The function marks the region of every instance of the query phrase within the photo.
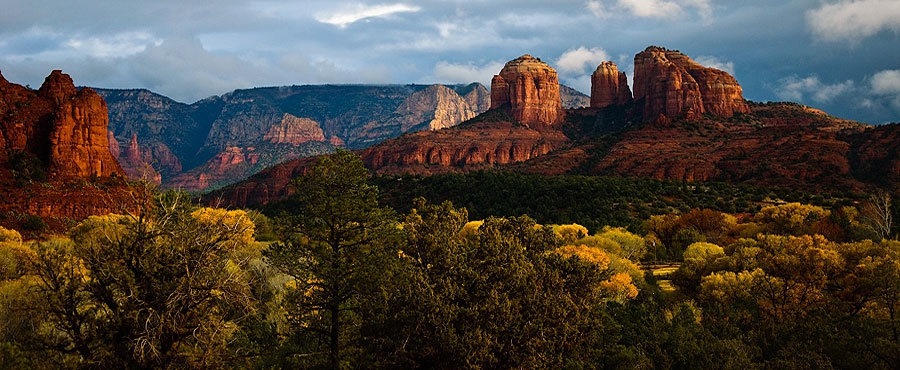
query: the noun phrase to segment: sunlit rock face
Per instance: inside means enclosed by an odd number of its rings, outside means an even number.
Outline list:
[[[65,178],[70,177],[109,176],[114,173],[123,174],[123,171],[109,150],[107,105],[104,100],[90,88],[77,89],[71,77],[56,69],[45,80],[39,90],[33,91],[22,86],[10,83],[0,76],[0,126],[2,132],[0,139],[0,157],[14,151],[28,152],[48,164],[48,173],[54,177]]]
[[[735,78],[726,72],[700,65],[682,53],[655,46],[651,46],[635,56],[634,89],[634,100],[643,102],[644,120],[655,119],[661,115],[671,118],[683,118],[695,120],[705,113],[727,118],[737,113],[746,113],[750,110],[742,95],[742,90]]]
[[[499,74],[493,77],[491,88],[491,109],[502,108],[507,110],[513,118],[524,124],[531,126],[551,126],[564,121],[565,114],[560,98],[560,90],[557,72],[547,64],[527,54],[507,62]]]
[[[632,99],[632,94],[627,82],[627,78],[624,72],[619,71],[615,63],[611,62],[603,62],[597,68],[592,75],[591,80],[591,99],[590,106],[593,108],[601,108],[612,105],[628,104]]]

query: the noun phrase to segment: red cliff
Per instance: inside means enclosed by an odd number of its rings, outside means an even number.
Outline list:
[[[749,108],[742,96],[742,89],[733,76],[723,71],[702,66],[680,52],[668,50],[660,47],[651,46],[635,56],[634,93],[634,100],[643,100],[643,112],[645,120],[655,119],[661,115],[671,118],[686,118],[694,121],[702,114],[707,113],[726,118],[730,117],[737,113],[749,113]]]
[[[12,195],[0,199],[0,226],[24,230],[20,216],[27,215],[41,217],[53,232],[62,232],[69,226],[64,220],[80,220],[91,215],[113,213],[137,213],[149,201],[150,193],[143,188],[129,186],[124,180],[123,171],[110,151],[107,110],[104,100],[90,88],[77,89],[72,79],[59,71],[54,71],[37,91],[9,82],[0,75],[0,192]],[[28,230],[28,237],[35,237],[33,230]],[[118,143],[114,143],[113,149],[118,149]]]
[[[565,112],[561,104],[559,83],[556,71],[545,63],[527,54],[508,62],[499,73],[492,78],[491,95],[491,109],[504,108],[517,120],[527,125],[550,126],[560,123],[564,120]]]
[[[612,62],[602,62],[591,76],[591,99],[590,106],[593,108],[600,108],[612,105],[619,105],[629,103],[632,99],[632,95],[627,83],[627,78],[625,73],[618,70],[616,64]]]
[[[387,174],[411,173],[426,174],[446,172],[461,172],[526,161],[548,153],[571,142],[562,132],[554,130],[540,130],[503,121],[481,122],[438,131],[412,133],[390,140],[359,152],[366,166],[378,173]]]
[[[107,105],[104,100],[90,88],[77,89],[70,76],[56,70],[51,73],[37,92],[11,83],[0,77],[0,110],[2,117],[0,123],[4,135],[0,143],[4,157],[9,150],[29,152],[48,165],[48,173],[55,177],[70,177],[109,176],[114,173],[123,174],[123,171],[109,150]]]

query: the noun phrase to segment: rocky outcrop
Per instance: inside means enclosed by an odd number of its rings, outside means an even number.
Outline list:
[[[664,48],[651,46],[635,56],[634,89],[634,100],[643,100],[643,114],[645,120],[653,120],[661,115],[671,118],[685,118],[689,120],[697,120],[702,114],[707,113],[726,118],[732,117],[736,113],[746,113],[750,110],[742,95],[742,89],[733,76],[723,71],[702,66],[680,52],[668,50]]]
[[[318,123],[308,118],[301,118],[285,113],[280,123],[270,127],[267,133],[263,136],[263,140],[276,144],[290,144],[297,145],[311,141],[325,141],[324,133]]]
[[[21,230],[26,237],[38,236],[22,224],[22,216],[38,216],[48,223],[50,232],[63,232],[72,225],[67,222],[82,220],[91,215],[114,213],[128,213],[139,214],[141,207],[148,204],[151,195],[143,189],[129,186],[123,179],[123,171],[110,151],[107,110],[104,100],[89,88],[77,89],[69,76],[59,71],[53,71],[38,91],[10,83],[0,75],[0,193],[14,196],[0,197],[0,226]]]
[[[470,107],[474,112],[479,113],[487,111],[490,107],[490,91],[483,85],[479,83],[473,83],[455,91],[459,94],[467,101]]]
[[[182,166],[180,161],[167,145],[161,142],[139,143],[140,141],[137,134],[133,134],[127,145],[123,147],[110,130],[109,135],[110,151],[121,165],[128,179],[144,180],[157,185],[161,184],[163,173],[169,174],[181,172]]]
[[[590,96],[587,95],[575,89],[562,84],[560,84],[560,96],[562,105],[564,109],[575,109],[589,107],[590,105]]]
[[[89,87],[77,90],[70,76],[56,69],[45,80],[38,92],[10,83],[0,76],[0,121],[4,139],[0,145],[4,157],[9,150],[28,152],[46,164],[48,174],[57,178],[88,177],[94,176],[105,177],[114,173],[123,174],[123,170],[109,151],[107,106],[103,99]]]
[[[855,190],[864,189],[866,183],[900,184],[900,162],[895,154],[900,146],[900,129],[888,130],[885,126],[873,127],[828,116],[797,104],[774,103],[753,105],[750,112],[738,119],[724,119],[708,114],[695,122],[665,119],[634,125],[632,129],[617,134],[614,141],[598,140],[582,140],[583,144],[567,147],[516,167],[523,171],[545,174],[575,173],[593,175],[631,176],[690,182],[712,181],[781,187],[817,191],[824,189]],[[577,116],[594,114],[602,116],[605,112],[600,110],[585,110],[568,115],[578,121],[589,121],[588,117]]]
[[[590,106],[593,108],[601,108],[612,105],[620,105],[629,103],[632,99],[632,95],[627,83],[627,78],[624,72],[619,71],[615,63],[611,62],[602,62],[593,73],[591,77],[591,89]]]
[[[526,125],[543,126],[551,126],[560,123],[564,120],[565,114],[561,104],[559,83],[556,71],[545,63],[527,54],[507,62],[499,74],[493,77],[491,87],[491,109],[499,108],[506,109],[513,118]]]
[[[569,139],[557,130],[540,130],[507,122],[481,122],[463,127],[431,132],[418,132],[402,136],[361,151],[360,154],[367,167],[376,172],[384,174],[413,173],[422,174],[468,171],[521,162],[546,154],[569,143]]]
[[[540,130],[504,121],[479,122],[437,131],[424,131],[412,133],[380,143],[372,147],[358,151],[365,165],[374,172],[386,175],[412,173],[426,175],[439,173],[471,171],[527,161],[547,154],[570,143],[569,139],[558,130]],[[210,195],[215,201],[227,206],[245,207],[283,199],[295,191],[289,184],[292,179],[301,174],[315,162],[315,158],[306,157],[283,163],[266,169],[244,181],[229,186]]]
[[[175,177],[168,182],[170,187],[191,191],[202,190],[210,187],[221,186],[223,180],[227,181],[232,178],[244,178],[248,176],[248,172],[259,162],[261,157],[259,152],[254,151],[250,151],[237,147],[231,147],[219,153],[203,166]]]
[[[424,90],[414,93],[409,97],[394,111],[395,117],[388,121],[388,125],[399,125],[402,132],[425,130],[437,130],[453,126],[475,117],[476,113],[469,101],[450,88],[444,85],[432,85]]]
[[[299,145],[262,143],[252,147],[230,147],[218,153],[214,157],[203,164],[171,178],[167,182],[168,187],[192,191],[212,190],[244,179],[268,167],[298,158],[320,155],[332,152],[335,148],[320,141],[311,141]]]

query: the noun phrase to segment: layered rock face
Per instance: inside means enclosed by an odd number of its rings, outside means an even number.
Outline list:
[[[506,122],[483,122],[464,127],[438,131],[411,133],[364,150],[359,153],[367,167],[379,173],[386,174],[414,173],[425,174],[466,171],[522,162],[544,155],[569,143],[569,139],[559,131],[551,130],[538,130]]]
[[[591,79],[591,95],[590,106],[593,108],[601,108],[612,105],[628,104],[632,99],[632,94],[627,83],[627,78],[624,72],[619,71],[615,63],[611,62],[602,62],[593,73]]]
[[[290,144],[297,145],[311,141],[325,141],[324,133],[318,123],[308,118],[301,118],[285,113],[280,123],[270,127],[267,133],[263,136],[263,140],[277,144]]]
[[[395,117],[388,121],[388,125],[400,125],[400,131],[404,132],[424,130],[436,130],[454,126],[459,123],[470,119],[476,116],[475,106],[469,103],[469,99],[462,97],[452,89],[444,85],[432,85],[424,90],[414,93],[408,98],[394,111]],[[477,90],[473,90],[474,98],[477,105]]]
[[[490,107],[490,102],[491,94],[486,87],[479,83],[473,83],[468,85],[459,91],[457,91],[469,104],[472,109],[477,113],[486,112]]]
[[[663,48],[651,46],[635,56],[634,93],[634,100],[643,100],[643,112],[645,120],[654,119],[661,115],[671,118],[684,118],[695,121],[702,114],[707,113],[726,118],[730,117],[737,113],[746,113],[750,110],[742,95],[742,89],[733,76],[723,71],[702,66],[680,52],[667,50]]]
[[[61,178],[98,176],[105,177],[114,173],[123,174],[123,170],[109,151],[107,106],[104,100],[90,88],[76,89],[71,77],[57,70],[51,73],[37,92],[10,83],[0,76],[0,121],[3,134],[0,150],[3,157],[11,150],[31,153],[47,165],[48,172],[52,177]]]
[[[146,90],[97,90],[107,101],[110,111],[111,148],[129,175],[160,181],[163,187],[176,187],[188,190],[202,190],[208,186],[218,186],[240,180],[266,167],[302,156],[324,154],[339,146],[354,149],[366,147],[409,131],[430,130],[453,126],[488,109],[490,104],[489,92],[482,84],[474,83],[467,85],[401,85],[381,86],[351,85],[289,86],[240,90],[188,104],[180,103]],[[136,134],[138,150],[131,150],[133,141]]]
[[[69,76],[54,70],[37,91],[9,82],[0,75],[0,193],[9,195],[0,198],[0,225],[24,231],[19,215],[33,215],[41,217],[53,232],[62,232],[71,226],[62,220],[81,220],[91,215],[114,213],[138,213],[143,204],[150,199],[150,195],[138,187],[130,187],[124,180],[124,173],[110,151],[108,127],[107,107],[103,100],[90,88],[77,89]],[[35,176],[38,172],[47,176]]]
[[[550,126],[560,123],[564,120],[565,114],[560,98],[560,90],[557,72],[547,64],[527,54],[507,62],[499,74],[493,77],[491,87],[491,108],[506,108],[513,118],[527,125]]]

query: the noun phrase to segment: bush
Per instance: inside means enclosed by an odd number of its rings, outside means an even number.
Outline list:
[[[48,227],[47,223],[39,216],[30,214],[29,215],[25,215],[22,221],[22,228],[26,230],[34,231],[38,231],[38,232],[46,230]]]
[[[17,185],[22,186],[32,181],[43,182],[47,182],[47,176],[42,161],[32,154],[24,151],[15,150],[8,153],[8,161],[7,165],[12,172],[13,177],[16,181]]]

